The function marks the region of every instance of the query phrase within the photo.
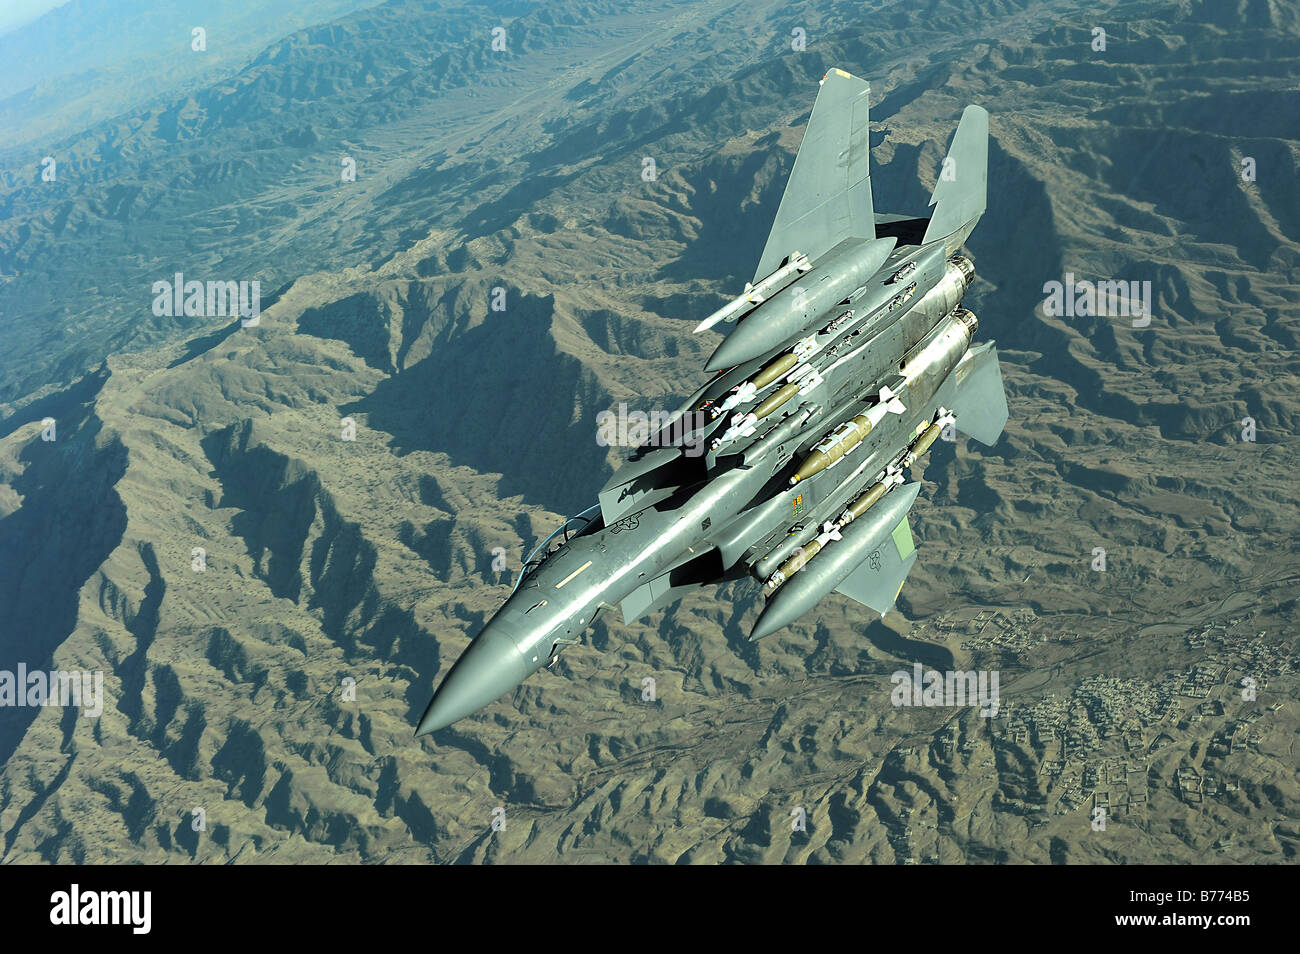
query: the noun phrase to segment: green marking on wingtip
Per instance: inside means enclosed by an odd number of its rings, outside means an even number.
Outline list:
[[[900,560],[904,560],[915,551],[914,542],[907,519],[904,517],[892,532],[892,537],[899,555]]]

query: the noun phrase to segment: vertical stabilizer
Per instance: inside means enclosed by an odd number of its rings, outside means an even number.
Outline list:
[[[775,270],[796,250],[814,261],[848,237],[870,240],[875,237],[869,166],[869,83],[840,69],[831,69],[824,77],[780,205],[755,273],[755,283]]]
[[[981,106],[971,105],[964,110],[947,156],[944,161],[930,203],[934,210],[922,243],[947,239],[948,253],[953,254],[962,245],[986,209],[987,190],[988,114]]]

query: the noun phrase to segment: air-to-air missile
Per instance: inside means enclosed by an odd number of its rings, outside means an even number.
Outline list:
[[[752,283],[695,329],[735,324],[705,365],[715,373],[611,476],[594,507],[570,519],[533,549],[510,596],[442,680],[419,725],[417,735],[432,733],[492,703],[577,641],[600,613],[617,605],[628,623],[712,584],[754,576],[767,599],[749,637],[758,640],[796,621],[834,589],[883,616],[890,610],[917,555],[907,516],[921,487],[913,468],[941,436],[954,440],[958,431],[989,446],[998,440],[1008,415],[996,350],[991,342],[972,347],[977,318],[960,304],[975,275],[971,261],[957,254],[986,208],[988,116],[978,105],[964,109],[924,219],[874,213],[868,163],[868,83],[836,68],[826,74]]]

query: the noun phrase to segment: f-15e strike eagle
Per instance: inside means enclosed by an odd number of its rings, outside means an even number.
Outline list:
[[[996,443],[1008,415],[996,350],[991,342],[971,347],[977,318],[960,304],[975,275],[971,260],[956,254],[986,209],[988,115],[979,105],[965,108],[933,194],[929,219],[875,214],[869,176],[868,82],[835,68],[826,74],[752,283],[695,330],[736,322],[705,367],[716,374],[669,418],[678,441],[652,439],[632,453],[600,492],[598,505],[570,520],[533,550],[510,597],[442,680],[415,734],[433,733],[493,702],[554,660],[562,647],[576,643],[600,612],[618,605],[628,623],[706,586],[751,575],[762,583],[766,601],[749,637],[758,640],[797,620],[833,589],[884,615],[892,606],[917,556],[907,517],[921,486],[906,475],[950,426],[984,444]]]

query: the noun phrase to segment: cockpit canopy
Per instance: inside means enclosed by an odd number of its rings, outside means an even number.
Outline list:
[[[570,516],[555,530],[537,545],[525,560],[521,573],[512,590],[512,595],[527,578],[531,576],[556,552],[571,539],[596,532],[605,527],[599,503],[578,514]],[[559,544],[551,546],[557,538],[562,538]]]

